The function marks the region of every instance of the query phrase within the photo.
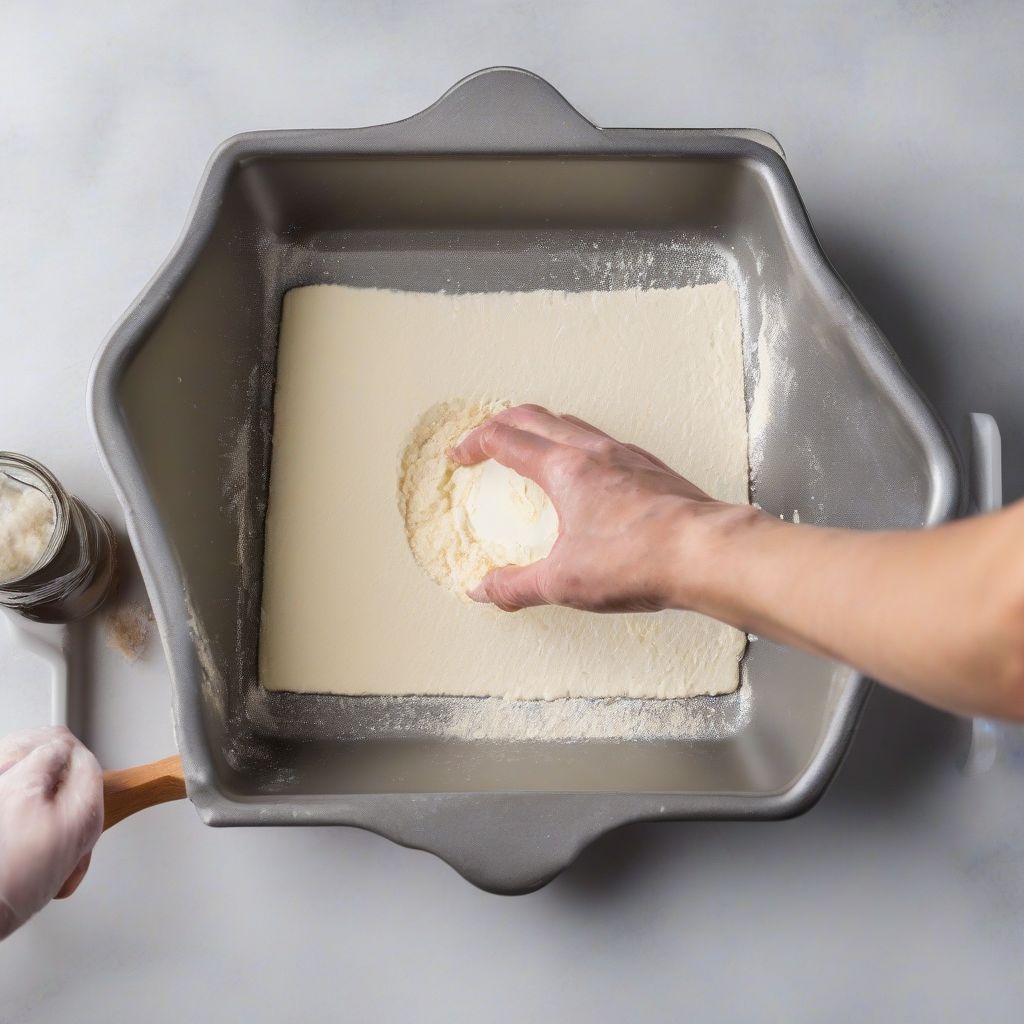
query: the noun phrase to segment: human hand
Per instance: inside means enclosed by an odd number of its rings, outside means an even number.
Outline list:
[[[88,868],[92,848],[103,830],[103,795],[101,770],[93,754],[65,728],[43,728],[0,738],[0,939],[5,938],[52,899],[72,895]]]
[[[471,465],[491,458],[533,480],[548,494],[559,516],[559,535],[548,557],[526,566],[509,566],[491,572],[469,596],[510,611],[547,602],[600,611],[653,610],[668,607],[693,610],[759,636],[837,660],[930,703],[962,714],[1024,718],[1024,499],[1000,511],[925,530],[855,530],[788,524],[751,506],[716,502],[648,453],[616,441],[581,420],[522,405],[498,414],[469,433],[450,454],[458,464]]]
[[[546,492],[559,516],[559,536],[548,557],[525,566],[510,566],[492,571],[469,596],[508,611],[544,604],[555,604],[602,612],[652,611],[686,604],[678,569],[686,566],[686,546],[693,542],[693,530],[682,528],[698,522],[704,512],[722,506],[646,450],[620,442],[576,417],[555,415],[536,405],[521,405],[499,413],[469,433],[449,454],[460,465],[472,465],[490,458],[535,481]]]

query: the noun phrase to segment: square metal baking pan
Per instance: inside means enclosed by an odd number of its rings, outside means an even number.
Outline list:
[[[773,818],[800,813],[820,796],[849,744],[869,683],[848,668],[762,641],[749,645],[738,695],[681,702],[632,702],[614,709],[594,703],[589,731],[544,730],[564,706],[508,707],[505,725],[467,731],[472,698],[362,698],[265,692],[258,683],[257,647],[276,344],[282,296],[292,286],[327,282],[430,291],[666,287],[730,277],[741,295],[748,401],[758,422],[751,497],[770,512],[822,523],[870,528],[913,527],[949,519],[960,505],[961,475],[949,440],[875,326],[838,279],[815,240],[778,142],[758,131],[598,129],[538,77],[515,69],[492,69],[467,78],[424,112],[402,122],[363,129],[258,132],[228,140],[211,159],[181,239],[166,262],[110,335],[96,361],[90,393],[95,430],[149,589],[171,669],[175,722],[190,798],[211,825],[352,824],[437,854],[477,885],[499,892],[525,892],[548,881],[597,836],[625,822],[663,818]],[[640,740],[600,732],[601,718],[647,723]]]

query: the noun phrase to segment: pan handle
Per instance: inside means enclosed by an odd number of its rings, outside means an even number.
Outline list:
[[[186,792],[181,757],[176,755],[152,763],[123,769],[104,771],[103,776],[104,804],[104,831],[128,816],[146,808],[165,802],[186,798]]]
[[[983,413],[971,413],[970,420],[972,456],[971,469],[972,511],[983,514],[998,510],[1003,504],[1001,435],[997,422],[991,415]],[[1000,753],[1000,735],[1008,735],[1006,726],[984,718],[973,718],[970,741],[961,769],[967,774],[982,774],[993,767]]]

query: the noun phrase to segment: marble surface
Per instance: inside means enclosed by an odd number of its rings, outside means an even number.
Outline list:
[[[518,64],[544,75],[599,125],[761,126],[780,137],[825,249],[959,437],[971,409],[994,412],[1003,428],[1008,498],[1024,493],[1024,361],[1020,277],[1024,12],[1018,4],[876,3],[255,3],[37,4],[9,0],[0,8],[0,192],[3,211],[0,268],[5,323],[0,335],[0,446],[39,456],[81,497],[121,521],[91,439],[84,402],[89,366],[98,344],[174,242],[206,157],[226,135],[253,128],[378,124],[419,110],[465,74],[490,64]],[[45,911],[0,948],[0,1018],[5,1024],[319,1020],[704,1020],[1019,1019],[1024,996],[1024,755],[1011,733],[993,770],[972,777],[959,769],[966,733],[955,719],[878,690],[839,779],[814,811],[792,822],[636,825],[603,839],[544,891],[507,899],[476,892],[440,861],[355,830],[209,830],[186,803],[158,807],[105,835],[78,895]],[[74,708],[82,733],[106,766],[143,762],[173,751],[166,668],[155,640],[135,665],[113,651],[98,621],[73,630]],[[141,595],[131,575],[125,597]]]

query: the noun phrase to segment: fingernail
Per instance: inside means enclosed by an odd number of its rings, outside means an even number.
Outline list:
[[[467,595],[474,601],[480,603],[490,603],[483,584],[481,583],[467,591]]]
[[[456,445],[448,449],[446,454],[449,460],[455,462],[459,462],[460,458],[458,448],[459,446]]]

